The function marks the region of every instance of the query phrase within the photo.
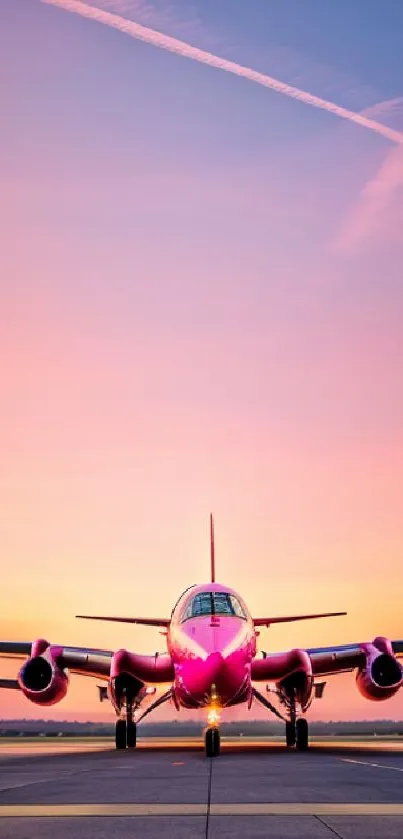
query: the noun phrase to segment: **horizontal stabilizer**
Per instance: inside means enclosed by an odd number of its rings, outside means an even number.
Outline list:
[[[108,621],[142,625],[154,627],[160,627],[167,628],[170,623],[170,619],[151,618],[129,617],[100,616],[80,615],[76,615],[76,618],[83,619]]]
[[[255,626],[269,626],[273,624],[282,623],[292,622],[311,619],[331,617],[339,616],[343,616],[347,614],[347,612],[335,612],[333,613],[326,613],[316,614],[302,615],[283,617],[277,617],[255,618],[253,620]]]

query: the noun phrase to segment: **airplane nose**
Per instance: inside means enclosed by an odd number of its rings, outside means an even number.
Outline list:
[[[213,652],[205,660],[199,659],[193,659],[182,663],[179,677],[182,684],[186,691],[195,696],[201,697],[210,694],[212,686],[218,679],[223,667],[223,658],[220,652]]]

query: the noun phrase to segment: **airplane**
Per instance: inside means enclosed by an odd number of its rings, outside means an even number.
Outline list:
[[[0,657],[26,658],[15,680],[0,679],[0,688],[20,690],[28,700],[40,706],[50,706],[62,700],[67,693],[70,673],[95,677],[103,683],[98,686],[100,700],[109,699],[117,715],[115,741],[117,749],[136,748],[137,724],[146,716],[165,702],[171,702],[176,709],[204,709],[208,718],[203,741],[206,757],[216,757],[220,751],[220,717],[223,709],[244,703],[249,710],[254,702],[259,702],[270,712],[285,722],[285,741],[288,748],[304,751],[309,747],[308,723],[304,715],[314,699],[322,697],[325,684],[321,679],[334,674],[355,671],[357,688],[365,698],[375,701],[385,700],[396,694],[403,684],[403,668],[398,659],[403,656],[403,640],[394,641],[378,636],[373,641],[308,649],[295,648],[284,652],[257,653],[258,628],[279,623],[346,615],[342,612],[295,615],[286,617],[252,617],[242,597],[230,587],[217,583],[215,577],[214,521],[210,514],[210,552],[211,574],[209,583],[190,586],[178,599],[169,618],[92,616],[78,615],[82,619],[112,621],[156,627],[166,636],[167,652],[153,655],[141,655],[122,649],[115,651],[52,644],[42,638],[29,642],[0,642]],[[262,682],[268,683],[266,690],[275,697],[276,706],[255,685]],[[165,686],[164,692],[153,700],[158,687]]]

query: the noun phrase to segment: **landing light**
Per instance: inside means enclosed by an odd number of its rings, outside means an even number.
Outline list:
[[[220,719],[220,715],[218,710],[215,706],[211,706],[208,710],[207,719],[209,727],[213,726],[217,726],[219,723]]]

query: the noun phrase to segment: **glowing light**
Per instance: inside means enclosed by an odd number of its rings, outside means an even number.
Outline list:
[[[208,724],[211,728],[211,726],[216,726],[219,724],[220,718],[220,714],[218,708],[215,706],[211,706],[208,710],[207,718]]]

